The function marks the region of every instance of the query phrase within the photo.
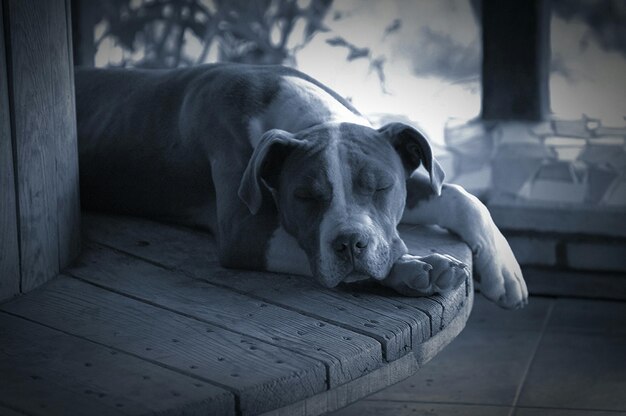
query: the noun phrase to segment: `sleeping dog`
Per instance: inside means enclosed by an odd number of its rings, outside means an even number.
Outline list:
[[[508,244],[492,220],[484,204],[458,186],[443,183],[444,175],[424,135],[411,126],[394,123],[375,129],[352,105],[321,83],[297,71],[286,67],[218,64],[175,70],[77,69],[76,83],[81,193],[84,208],[149,217],[210,229],[217,238],[220,262],[223,266],[312,276],[328,288],[343,282],[373,279],[406,295],[426,295],[451,290],[465,280],[470,270],[451,256],[437,254],[421,257],[411,255],[395,229],[400,222],[440,225],[459,235],[472,248],[474,268],[481,281],[481,292],[502,307],[517,308],[527,303],[527,289],[518,264]]]

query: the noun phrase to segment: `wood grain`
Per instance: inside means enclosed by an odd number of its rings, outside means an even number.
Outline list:
[[[339,409],[364,397],[374,393],[386,387],[403,380],[418,371],[419,366],[413,353],[410,353],[390,363],[383,367],[335,389],[323,392],[294,404],[266,413],[265,416],[318,416]]]
[[[9,101],[9,93],[7,81],[8,72],[6,64],[5,54],[4,23],[2,2],[0,2],[0,237],[0,302],[19,294],[20,286],[19,253],[18,245],[17,222],[15,185]]]
[[[23,291],[31,290],[57,274],[61,265],[65,265],[77,253],[78,221],[78,180],[75,123],[73,104],[73,93],[69,55],[65,0],[36,1],[32,0],[4,0],[7,6],[10,38],[9,56],[12,79],[11,88],[15,153],[20,221],[21,287]]]
[[[82,231],[85,239],[89,239],[110,246],[114,244],[116,249],[142,257],[149,260],[158,259],[160,263],[172,269],[182,265],[186,259],[181,259],[179,252],[183,251],[187,252],[189,258],[195,258],[207,265],[214,267],[219,266],[215,241],[209,234],[194,229],[169,225],[141,218],[99,214],[83,211],[82,216],[83,227]],[[145,240],[144,236],[150,236],[150,241]]]
[[[255,414],[282,406],[326,390],[326,379],[325,368],[321,362],[231,331],[146,304],[68,277],[59,276],[42,290],[31,293],[2,306],[2,309],[72,334],[127,352],[144,359],[232,390],[238,397],[242,414]],[[123,277],[129,279],[135,278],[131,273]]]
[[[231,392],[236,413],[313,416],[335,410],[412,375],[458,335],[465,325],[472,307],[473,291],[471,280],[450,295],[418,299],[402,297],[379,288],[356,287],[328,290],[307,279],[285,275],[224,270],[216,265],[210,236],[196,231],[140,220],[91,215],[84,222],[86,235],[102,243],[87,242],[84,254],[68,271],[73,277],[61,276],[38,290],[0,306],[0,372],[9,368],[9,382],[0,379],[0,405],[29,414],[52,414],[75,413],[68,406],[88,406],[83,395],[105,393],[95,405],[101,415],[110,410],[106,386],[117,364],[132,372],[136,367],[131,363],[98,364],[96,372],[90,373],[92,352],[75,353],[69,348],[59,352],[65,362],[55,356],[56,346],[65,344],[45,334],[48,330],[77,342],[106,350],[121,357]],[[42,340],[13,335],[13,329],[2,331],[2,316],[25,317],[30,325],[44,325]],[[145,408],[160,406],[161,397],[134,397],[132,388],[122,396],[125,413],[156,413]],[[207,413],[204,400],[183,400],[163,414],[220,414],[213,405]],[[396,331],[411,349],[391,361],[381,349],[395,344],[379,339]],[[42,361],[51,357],[37,358],[50,348],[54,367],[44,366],[47,381],[43,387],[31,377]],[[13,366],[8,365],[19,345],[25,352],[36,351]],[[40,411],[41,401],[26,402],[25,397],[34,394],[53,407],[54,411]],[[411,244],[431,245],[429,232],[420,233]],[[82,362],[81,372],[68,360]],[[90,393],[76,389],[85,382]],[[174,392],[162,391],[165,401]],[[12,399],[5,400],[5,389]]]
[[[464,263],[472,270],[472,253],[468,246],[449,233],[439,227],[427,226],[406,225],[402,224],[399,228],[400,234],[407,245],[410,253],[419,256],[425,256],[435,253],[451,255]],[[438,294],[433,296],[420,298],[400,297],[399,301],[420,309],[432,317],[433,322],[431,336],[435,335],[449,324],[456,316],[459,310],[463,305],[464,299],[468,297],[468,285],[472,285],[470,280],[455,290],[444,294]]]
[[[435,335],[423,343],[416,346],[414,352],[420,366],[422,366],[436,356],[442,349],[456,338],[464,328],[471,312],[473,307],[474,293],[472,280],[468,279],[464,288],[467,296],[459,306],[457,310],[457,315],[453,318]]]
[[[71,275],[112,290],[227,329],[322,361],[327,369],[331,388],[356,378],[377,368],[382,365],[381,343],[371,338],[334,325],[324,323],[313,318],[288,310],[185,276],[88,242],[86,248],[76,264],[65,272]]]
[[[382,344],[386,360],[392,361],[405,354],[426,339],[440,331],[453,316],[456,306],[445,307],[447,302],[461,302],[466,290],[462,287],[453,295],[436,298],[407,298],[377,286],[373,291],[352,288],[348,290],[328,290],[309,279],[297,276],[223,269],[217,265],[214,243],[209,235],[179,227],[165,225],[143,220],[140,229],[134,225],[135,219],[92,215],[84,215],[84,235],[89,239],[184,273],[195,278],[248,295],[271,304],[277,305],[376,339]],[[417,228],[413,226],[402,230],[407,236],[407,244],[417,251],[436,247],[444,252],[452,254],[471,265],[471,255],[468,247],[441,229]]]
[[[342,408],[360,399],[406,378],[418,371],[418,369],[429,361],[458,335],[465,326],[473,305],[473,291],[470,291],[466,302],[457,315],[450,323],[433,337],[416,347],[414,351],[388,364],[384,367],[374,371],[335,389],[323,392],[301,401],[267,413],[266,416],[318,416]]]
[[[17,409],[29,415],[60,415],[83,414],[87,415],[156,414],[180,415],[185,414],[216,414],[235,415],[234,396],[225,390],[106,347],[70,336],[60,332],[5,313],[0,314],[0,402],[13,409]]]
[[[54,20],[59,22],[54,34],[54,42],[58,47],[57,53],[61,56],[65,55],[67,59],[63,60],[59,59],[58,64],[50,66],[53,72],[54,103],[56,128],[57,135],[56,140],[57,210],[59,266],[62,269],[71,263],[78,255],[80,251],[80,210],[78,156],[72,50],[71,41],[70,0],[55,0]]]
[[[28,291],[53,277],[59,271],[56,184],[56,148],[54,138],[55,123],[50,113],[53,103],[51,96],[51,72],[48,65],[55,60],[54,51],[48,41],[51,21],[51,13],[57,1],[41,2],[34,8],[34,1],[6,0],[7,6],[11,46],[10,57],[13,76],[12,90],[16,163],[20,222],[21,286],[23,291]]]
[[[78,168],[72,64],[66,0],[37,1],[33,0],[4,0],[9,37],[6,43],[11,46],[7,52],[11,79],[10,90],[17,190],[19,221],[19,242],[21,258],[21,289],[25,292],[37,287],[56,275],[60,269],[70,263],[79,252],[79,225]]]
[[[178,239],[189,240],[189,234],[186,229],[154,223],[143,229],[139,234],[132,226],[132,220],[118,218],[117,222],[108,223],[107,216],[90,216],[83,219],[85,233],[87,239],[116,248],[172,269],[180,271],[194,278],[228,288],[271,304],[277,305],[375,339],[381,343],[385,359],[391,361],[409,352],[411,348],[411,326],[400,318],[389,316],[358,305],[358,300],[347,294],[332,290],[325,289],[315,282],[304,277],[270,273],[223,269],[215,264],[213,255],[205,252],[189,252],[187,244],[176,243]],[[195,245],[198,247],[206,247],[214,253],[210,235],[197,233],[196,238],[206,241]],[[140,245],[134,241],[143,241]]]

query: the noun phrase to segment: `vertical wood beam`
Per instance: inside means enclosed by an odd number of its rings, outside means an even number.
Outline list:
[[[21,264],[21,288],[23,292],[29,291],[53,277],[77,255],[79,240],[78,168],[71,52],[68,14],[69,4],[64,0],[3,0],[5,19],[9,88],[18,206],[19,241]]]
[[[13,151],[7,77],[8,73],[5,56],[6,56],[4,33],[4,17],[3,12],[4,0],[0,0],[0,301],[7,299],[18,294],[20,287],[19,254],[18,245],[15,183],[13,159]]]
[[[67,58],[65,64],[56,66],[57,71],[56,84],[58,89],[55,96],[59,113],[56,119],[59,124],[58,128],[60,132],[57,147],[57,200],[59,247],[59,265],[61,269],[68,265],[80,253],[80,217],[79,174],[75,101],[72,38],[71,5],[71,0],[62,0],[58,2],[64,4],[64,10],[60,4],[56,10],[60,25],[65,24],[65,42],[58,40],[61,51]]]
[[[549,23],[550,13],[548,0],[482,0],[482,32],[483,54],[482,77],[482,118],[486,120],[541,120],[549,113],[549,100],[548,83],[550,59]]]

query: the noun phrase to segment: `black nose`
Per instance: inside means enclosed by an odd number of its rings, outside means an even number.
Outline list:
[[[358,258],[367,247],[369,242],[369,237],[363,233],[347,233],[341,234],[334,239],[332,243],[332,246],[338,256],[345,260],[350,260]]]

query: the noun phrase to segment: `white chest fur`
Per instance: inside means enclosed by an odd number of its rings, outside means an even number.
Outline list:
[[[305,253],[300,247],[296,239],[289,234],[279,225],[273,234],[268,246],[266,254],[266,266],[268,271],[283,273],[290,273],[307,276],[312,276],[308,259]]]

